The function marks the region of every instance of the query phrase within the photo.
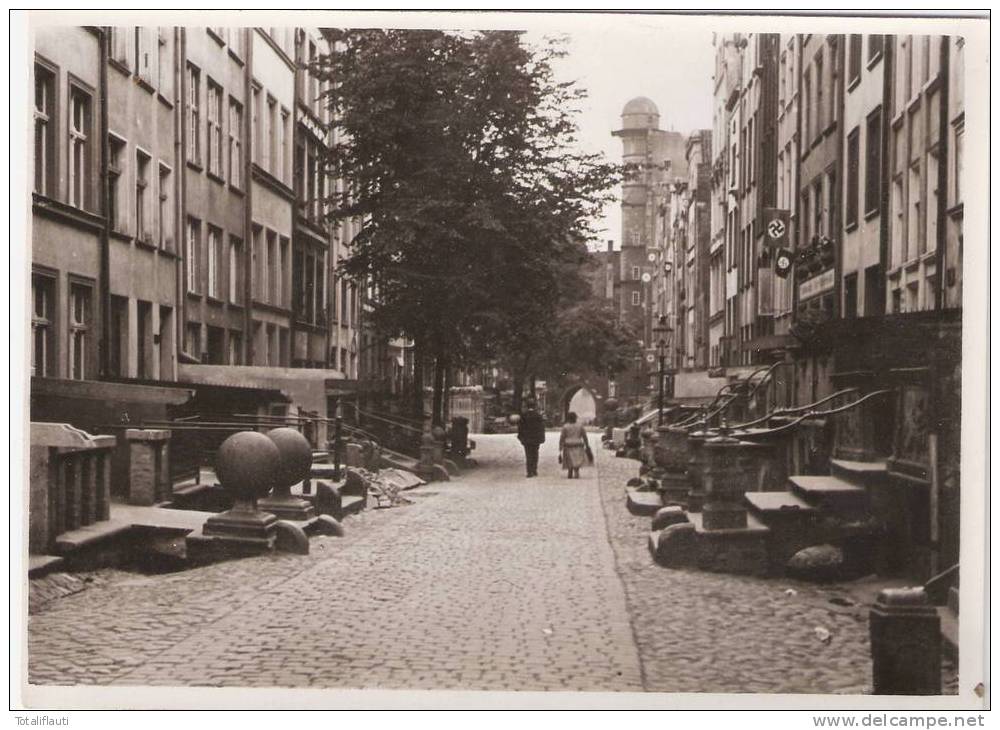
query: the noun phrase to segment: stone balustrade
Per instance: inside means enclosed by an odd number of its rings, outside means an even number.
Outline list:
[[[100,521],[108,520],[110,515],[111,456],[116,444],[116,437],[106,435],[93,435],[64,423],[32,422],[30,436],[29,553],[43,554],[54,550],[56,538],[60,535]]]

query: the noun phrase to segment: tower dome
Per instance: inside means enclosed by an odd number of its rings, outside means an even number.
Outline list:
[[[632,99],[625,104],[622,113],[622,122],[625,129],[645,128],[654,129],[659,128],[659,112],[655,103],[647,97],[640,96]]]

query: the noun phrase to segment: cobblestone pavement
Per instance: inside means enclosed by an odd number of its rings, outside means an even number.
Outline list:
[[[280,554],[223,563],[156,577],[104,570],[85,590],[43,603],[29,621],[29,678],[35,684],[368,687],[393,688],[831,693],[868,691],[871,682],[866,606],[831,603],[851,595],[852,586],[825,586],[660,568],[652,561],[646,546],[650,519],[631,516],[624,505],[624,483],[637,473],[637,463],[598,449],[598,468],[584,468],[580,480],[565,480],[556,463],[554,434],[548,435],[537,480],[523,478],[523,454],[513,435],[477,437],[480,467],[451,482],[431,484],[408,493],[414,504],[348,517],[346,538],[313,538],[310,556]],[[820,641],[816,628],[829,632],[829,642]]]
[[[276,555],[228,562],[168,575],[107,574],[87,590],[46,603],[29,621],[29,679],[36,684],[193,685],[570,690],[642,690],[641,672],[620,580],[608,541],[595,468],[584,469],[584,480],[563,480],[555,462],[555,439],[550,435],[537,480],[523,478],[523,454],[513,436],[477,437],[480,466],[453,482],[432,484],[410,493],[415,504],[348,517],[345,538],[313,538],[310,556]]]

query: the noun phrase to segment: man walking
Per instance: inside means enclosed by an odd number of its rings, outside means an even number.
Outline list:
[[[526,459],[527,477],[533,477],[537,476],[539,452],[539,447],[545,440],[545,427],[543,418],[536,409],[536,401],[528,400],[519,421],[517,437],[524,447]]]

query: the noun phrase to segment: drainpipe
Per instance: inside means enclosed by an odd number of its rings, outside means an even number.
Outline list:
[[[244,345],[245,353],[244,364],[253,366],[254,354],[253,329],[252,325],[253,239],[252,206],[253,194],[252,171],[254,149],[253,128],[252,124],[253,116],[252,76],[254,29],[250,27],[243,30],[245,34],[244,97],[244,116],[243,120],[244,146],[244,236],[245,246],[244,269]]]
[[[950,41],[949,36],[940,36],[939,90],[940,100],[938,152],[938,174],[937,231],[935,308],[939,310],[944,307],[944,295],[947,236],[948,178],[949,161],[948,148],[949,121]]]
[[[98,32],[100,72],[99,77],[100,140],[99,145],[100,165],[99,186],[100,204],[99,209],[103,218],[100,241],[99,280],[99,291],[101,315],[101,324],[98,351],[99,379],[107,379],[110,375],[110,338],[111,324],[110,301],[110,238],[109,199],[110,191],[108,182],[109,170],[109,153],[108,144],[109,124],[108,73],[107,69],[109,56],[108,42],[109,32],[107,27],[99,27]]]
[[[301,44],[296,41],[293,45],[293,99],[291,119],[292,124],[291,135],[291,149],[293,174],[292,185],[293,191],[296,187],[295,172],[295,157],[297,147],[299,106],[301,99],[299,91],[299,71],[298,54]],[[294,271],[296,248],[301,246],[298,232],[299,196],[297,193],[292,204],[291,221],[290,264]],[[297,327],[294,299],[298,292],[292,292],[290,327],[290,352],[289,362],[291,366],[295,347],[295,338]],[[309,342],[312,332],[304,330],[306,341],[306,354],[310,352]],[[298,37],[305,30],[295,29],[293,37]],[[305,249],[300,247],[304,268],[305,262]],[[303,268],[301,286],[305,287],[305,269]],[[316,298],[313,292],[313,305]],[[316,282],[320,287],[323,282]]]
[[[184,277],[186,270],[186,259],[184,245],[186,214],[186,130],[184,106],[186,102],[184,65],[186,57],[186,34],[184,28],[174,27],[174,62],[173,67],[174,83],[173,88],[180,91],[175,94],[174,104],[175,134],[175,156],[174,160],[175,178],[175,243],[176,262],[175,277],[176,299],[177,305],[175,309],[175,379],[179,379],[179,353],[184,352],[184,335],[186,323],[186,301]]]
[[[836,144],[836,162],[834,168],[837,172],[834,196],[834,208],[831,212],[831,230],[835,232],[839,241],[834,241],[835,288],[834,293],[834,319],[841,318],[844,309],[842,305],[843,287],[843,248],[844,238],[840,213],[843,203],[843,192],[845,181],[844,168],[844,109],[846,57],[845,53],[847,36],[840,35],[835,37],[837,45],[835,52],[836,63],[835,68],[834,91],[837,95],[835,102],[837,111]],[[836,360],[834,348],[834,364]]]
[[[882,145],[880,180],[880,252],[879,261],[880,267],[877,291],[881,304],[878,310],[885,314],[887,308],[886,295],[889,258],[890,195],[891,186],[890,171],[890,156],[886,153],[891,147],[892,96],[893,84],[893,66],[895,35],[883,36],[883,61],[882,123],[881,127]]]
[[[796,129],[794,137],[795,141],[793,147],[794,155],[792,199],[795,209],[794,223],[793,227],[794,241],[793,251],[797,254],[800,248],[801,216],[802,212],[799,204],[801,199],[802,114],[803,101],[802,94],[802,76],[803,42],[801,34],[796,36],[795,46],[796,62]],[[792,291],[792,310],[791,315],[792,325],[797,321],[799,300],[798,293],[797,268],[794,264],[790,273],[790,283]],[[798,401],[799,385],[799,374],[798,361],[792,368],[793,403]]]

